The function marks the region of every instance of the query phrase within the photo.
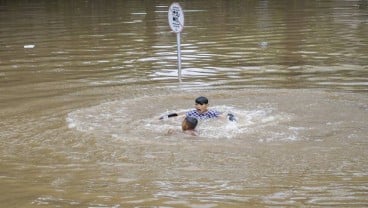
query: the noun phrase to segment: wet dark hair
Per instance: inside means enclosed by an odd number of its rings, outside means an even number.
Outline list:
[[[196,118],[192,117],[186,117],[185,120],[188,125],[189,128],[191,129],[195,129],[196,125],[197,127],[198,121]]]
[[[195,103],[198,104],[203,105],[204,104],[208,104],[208,99],[206,97],[202,96],[201,96],[197,98],[196,97]]]

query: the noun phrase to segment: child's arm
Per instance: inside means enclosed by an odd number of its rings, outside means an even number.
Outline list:
[[[166,118],[175,117],[179,115],[176,113],[171,113],[160,117],[159,119],[162,120]]]
[[[185,117],[185,114],[183,113],[170,113],[166,115],[160,117],[159,120],[161,120],[173,117]]]

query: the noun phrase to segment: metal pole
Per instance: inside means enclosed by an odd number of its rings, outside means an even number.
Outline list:
[[[177,50],[178,66],[178,77],[180,83],[181,81],[181,50],[180,37],[180,33],[181,32],[177,33]]]

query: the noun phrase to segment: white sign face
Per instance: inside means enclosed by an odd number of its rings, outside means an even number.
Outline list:
[[[170,7],[169,8],[168,15],[168,19],[171,30],[175,32],[175,33],[179,33],[183,30],[184,24],[184,15],[183,11],[181,7],[178,3],[172,3]]]

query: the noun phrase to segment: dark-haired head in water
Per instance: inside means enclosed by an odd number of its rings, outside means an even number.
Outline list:
[[[198,123],[198,119],[197,119],[193,117],[185,117],[182,123],[182,131],[187,134],[189,134],[195,136],[198,134],[195,130],[196,127]]]
[[[185,118],[182,123],[182,130],[185,131],[190,130],[194,130],[198,123],[198,120],[196,118],[192,117],[185,117]]]

